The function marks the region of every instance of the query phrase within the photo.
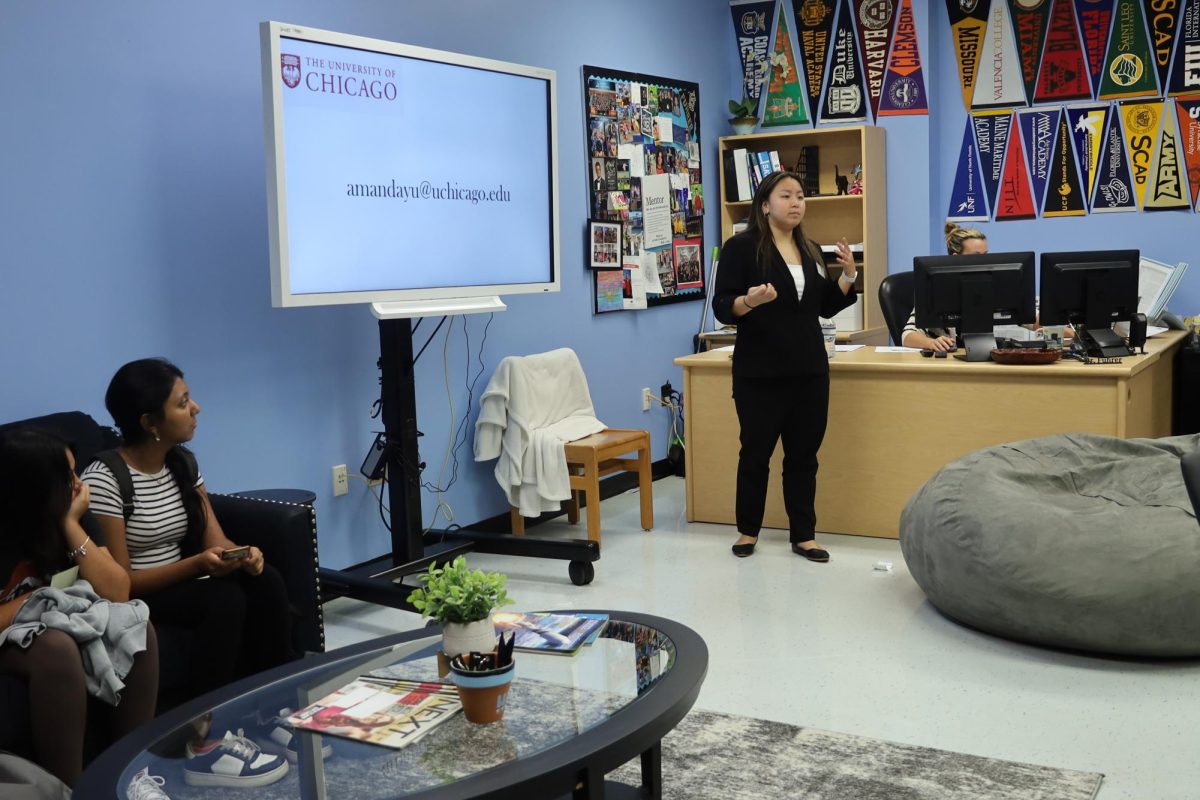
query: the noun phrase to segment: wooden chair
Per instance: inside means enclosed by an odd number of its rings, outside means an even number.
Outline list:
[[[587,511],[588,539],[599,542],[601,538],[599,478],[621,471],[637,472],[639,481],[641,526],[646,531],[653,529],[652,482],[649,433],[644,430],[606,429],[599,432],[565,444],[564,447],[569,470],[572,499],[564,502],[570,523],[575,524],[579,519],[579,500],[582,492]],[[520,535],[524,533],[524,520],[516,507],[510,507],[512,533]],[[618,457],[636,452],[636,457]]]

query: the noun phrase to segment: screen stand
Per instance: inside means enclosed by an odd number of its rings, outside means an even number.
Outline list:
[[[1110,328],[1103,327],[1090,329],[1082,326],[1076,326],[1076,335],[1083,346],[1086,354],[1093,357],[1118,357],[1129,356],[1132,352],[1125,342],[1123,338]]]
[[[509,555],[569,560],[571,580],[578,585],[589,584],[594,573],[593,563],[600,558],[599,542],[573,539],[542,539],[535,537],[462,530],[423,530],[421,507],[421,467],[419,455],[411,320],[406,316],[379,319],[382,416],[385,430],[387,477],[392,553],[344,570],[319,568],[323,599],[344,596],[414,612],[406,597],[418,584],[403,584],[403,577],[425,571],[432,563],[446,563],[469,551]]]
[[[996,340],[992,334],[963,334],[962,338],[966,355],[961,359],[970,362],[991,360],[991,352],[996,346]]]
[[[989,361],[991,351],[996,345],[993,329],[992,277],[985,275],[978,276],[970,275],[962,278],[961,317],[959,332],[966,350],[964,361]]]

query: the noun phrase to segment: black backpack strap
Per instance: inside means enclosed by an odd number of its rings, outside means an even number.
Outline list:
[[[189,486],[194,486],[199,477],[199,473],[197,461],[195,455],[187,448],[181,445],[177,445],[175,449],[183,455],[187,470],[187,474]]]
[[[98,461],[107,467],[114,477],[117,483],[122,501],[122,510],[124,518],[127,522],[134,510],[134,490],[131,475],[127,464],[114,448],[96,453],[93,457],[93,461]]]

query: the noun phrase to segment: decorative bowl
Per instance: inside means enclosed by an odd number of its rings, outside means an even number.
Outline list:
[[[999,348],[991,350],[991,359],[995,362],[1003,364],[1026,365],[1033,365],[1053,363],[1061,358],[1061,349],[1057,348],[1036,349],[1028,348]]]

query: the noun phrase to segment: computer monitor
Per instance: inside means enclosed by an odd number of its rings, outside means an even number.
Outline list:
[[[1075,327],[1077,339],[1090,356],[1123,356],[1131,353],[1122,338],[1110,328],[1114,322],[1131,320],[1137,312],[1140,253],[1136,250],[1113,250],[1107,251],[1051,252],[1042,254],[1040,281],[1040,320],[1043,325],[1071,324]]]
[[[1034,268],[1034,253],[1030,251],[948,256],[921,256],[914,258],[914,293],[916,324],[923,328],[956,328],[965,348],[967,361],[987,361],[995,344],[994,325],[1033,323],[1036,319]]]

